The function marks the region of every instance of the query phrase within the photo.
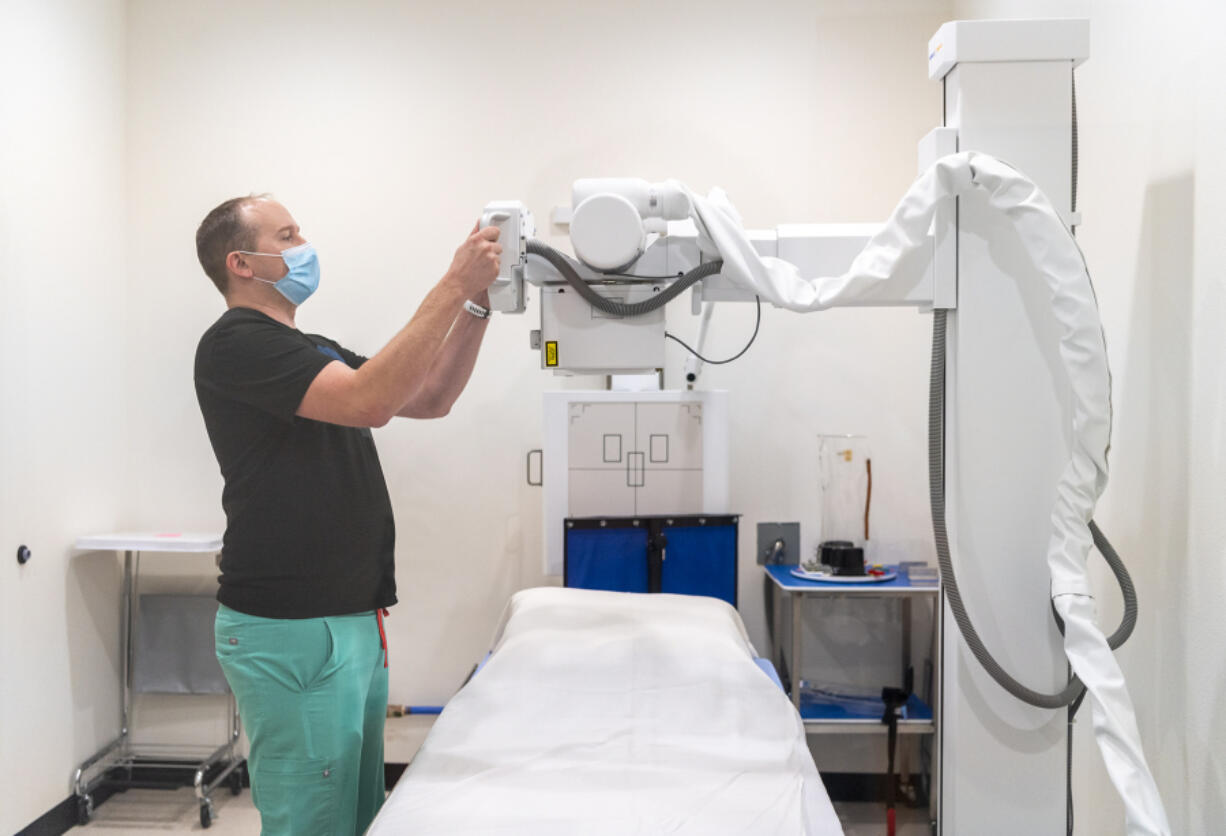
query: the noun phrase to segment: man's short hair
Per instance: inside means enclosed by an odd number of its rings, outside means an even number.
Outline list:
[[[246,196],[229,199],[210,211],[201,223],[196,234],[196,245],[198,259],[204,271],[223,295],[227,293],[229,280],[226,264],[227,255],[234,250],[253,250],[256,246],[257,230],[252,227],[243,215],[243,210],[246,205],[257,200],[268,199],[270,194],[251,194]]]

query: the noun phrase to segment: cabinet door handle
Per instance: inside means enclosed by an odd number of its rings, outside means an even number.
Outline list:
[[[528,451],[526,458],[526,479],[529,486],[539,487],[543,485],[543,449],[534,449]],[[535,453],[537,457],[538,480],[533,481],[532,476],[532,458]]]
[[[645,483],[645,455],[643,452],[633,451],[628,453],[626,458],[627,464],[626,470],[628,487],[643,487]],[[637,467],[635,465],[636,457],[638,462]],[[637,469],[637,479],[635,475]]]

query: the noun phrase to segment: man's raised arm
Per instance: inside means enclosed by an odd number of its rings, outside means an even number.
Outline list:
[[[474,231],[457,251],[449,270],[426,297],[408,324],[381,350],[358,369],[351,369],[342,362],[333,362],[324,367],[311,383],[297,411],[297,415],[319,421],[347,426],[382,427],[410,401],[425,381],[440,349],[465,300],[485,290],[498,275],[502,247],[497,242],[499,228],[491,226]]]

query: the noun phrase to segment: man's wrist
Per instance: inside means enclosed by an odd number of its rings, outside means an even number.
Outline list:
[[[461,302],[467,295],[466,289],[463,282],[458,275],[448,270],[440,281],[439,285],[446,288],[447,293],[457,302]]]

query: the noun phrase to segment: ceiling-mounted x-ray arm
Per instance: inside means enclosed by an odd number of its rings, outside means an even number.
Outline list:
[[[942,156],[913,183],[888,220],[870,235],[845,270],[829,275],[813,271],[803,257],[787,258],[789,236],[777,232],[772,253],[769,236],[751,236],[722,191],[702,197],[672,181],[656,194],[667,194],[675,211],[683,194],[689,201],[693,234],[665,219],[667,235],[651,241],[637,202],[620,193],[619,181],[601,181],[612,198],[595,231],[606,235],[593,257],[605,264],[626,264],[621,268],[587,266],[583,271],[602,283],[611,273],[622,282],[644,281],[625,274],[632,264],[635,276],[650,275],[648,299],[633,305],[649,305],[652,292],[664,299],[668,286],[700,274],[701,298],[760,299],[778,307],[802,313],[846,305],[917,305],[948,309],[956,306],[938,268],[935,284],[932,263],[948,262],[940,213],[947,223],[956,198],[981,191],[990,210],[1002,213],[1011,223],[1045,287],[1059,331],[1059,352],[1071,390],[1071,456],[1057,483],[1047,558],[1053,605],[1065,625],[1064,647],[1069,664],[1090,695],[1096,736],[1107,770],[1125,804],[1128,834],[1167,834],[1169,829],[1162,802],[1144,756],[1131,699],[1119,666],[1098,624],[1085,564],[1092,541],[1089,524],[1106,482],[1111,423],[1110,374],[1096,300],[1082,253],[1056,210],[1032,181],[1005,163],[987,155],[966,152]],[[574,288],[587,281],[572,260],[537,244],[524,249],[547,255],[555,284],[562,277]],[[576,334],[595,334],[604,324],[591,319],[591,307]],[[831,251],[809,238],[811,257]],[[587,243],[576,251],[593,252]]]

